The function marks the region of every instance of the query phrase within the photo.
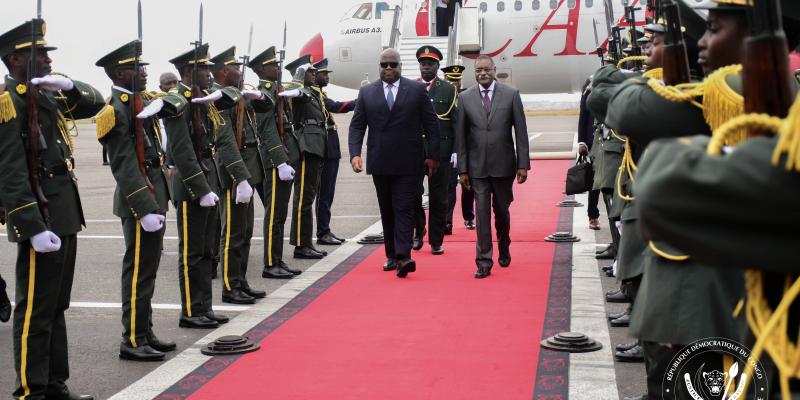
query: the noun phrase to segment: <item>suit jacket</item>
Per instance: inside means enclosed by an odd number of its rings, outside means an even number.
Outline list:
[[[327,125],[328,133],[327,138],[326,159],[341,159],[340,141],[338,135],[338,130],[332,115],[334,113],[346,113],[355,110],[355,101],[340,102],[330,99],[324,91],[322,91],[327,119]]]
[[[359,91],[356,107],[349,129],[349,151],[351,157],[360,156],[364,136],[368,127],[370,131],[367,140],[368,157],[366,169],[368,174],[385,175],[409,175],[422,173],[425,157],[425,146],[420,132],[425,133],[430,154],[439,154],[440,138],[438,120],[425,86],[420,83],[401,77],[397,94],[393,108],[389,110],[384,93],[383,82],[379,80],[363,87]]]
[[[526,120],[519,90],[496,81],[495,91],[492,99],[490,112],[488,116],[484,110],[479,83],[459,94],[459,109],[456,120],[456,140],[458,152],[458,174],[467,174],[473,178],[503,177],[514,176],[517,169],[530,169],[529,149]]]

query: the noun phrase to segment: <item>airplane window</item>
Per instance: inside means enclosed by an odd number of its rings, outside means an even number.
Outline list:
[[[497,11],[499,12],[503,12],[505,9],[505,5],[503,1],[501,1],[497,3]]]
[[[568,8],[570,9],[574,9],[576,6],[576,0],[568,0]]]
[[[532,5],[532,9],[535,10],[539,10],[540,8],[540,0],[533,0]]]
[[[516,0],[514,6],[515,11],[521,11],[522,9],[522,1],[520,0]]]
[[[357,8],[352,17],[352,18],[356,19],[369,20],[372,18],[372,3],[363,3]]]
[[[586,8],[590,8],[593,7],[593,0],[585,0],[585,6]]]
[[[481,2],[479,7],[481,12],[484,12],[484,14],[487,10],[488,6],[486,2]]]
[[[390,10],[390,5],[386,2],[377,2],[375,8],[375,19],[381,19],[382,16],[382,12],[386,10]]]
[[[558,5],[557,2],[558,4],[557,0],[550,0],[550,9],[556,9]]]

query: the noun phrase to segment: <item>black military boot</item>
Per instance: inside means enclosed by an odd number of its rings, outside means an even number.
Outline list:
[[[119,358],[134,361],[162,361],[165,357],[164,353],[153,348],[149,345],[144,345],[137,347],[130,346],[129,344],[122,342],[120,346]]]

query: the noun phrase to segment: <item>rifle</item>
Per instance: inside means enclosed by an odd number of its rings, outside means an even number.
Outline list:
[[[136,43],[136,47],[134,63],[134,74],[132,78],[132,84],[133,100],[131,103],[131,120],[134,132],[134,137],[135,149],[139,173],[143,178],[147,187],[151,193],[155,193],[155,188],[150,181],[145,166],[145,142],[147,139],[144,129],[144,120],[136,117],[141,111],[143,107],[142,91],[146,88],[138,88],[140,61],[142,54],[142,19],[141,0],[139,0],[137,7],[137,24],[138,38]]]
[[[27,144],[27,162],[29,181],[31,190],[36,198],[40,212],[45,223],[49,225],[49,218],[48,201],[44,195],[39,177],[39,151],[45,151],[47,146],[43,136],[41,135],[38,117],[38,88],[30,82],[38,75],[37,62],[38,47],[36,38],[37,22],[41,21],[42,11],[41,0],[37,0],[37,18],[31,21],[31,48],[27,71],[27,81],[26,104],[28,121]]]
[[[742,73],[745,104],[745,112],[750,113],[764,113],[782,118],[786,117],[794,99],[789,62],[787,40],[783,30],[781,10],[779,0],[758,0],[748,12],[751,29],[750,35],[745,42],[745,54]],[[749,130],[748,137],[769,134],[764,131]]]
[[[236,115],[235,134],[236,142],[239,149],[241,149],[243,144],[244,124],[245,117],[247,110],[247,100],[243,97],[237,105]],[[245,75],[247,67],[249,63],[253,34],[253,26],[251,22],[249,34],[249,38],[247,52],[242,58],[242,68],[238,87],[240,90],[244,89]]]
[[[593,29],[594,39],[596,47],[596,52],[600,60],[601,66],[604,64],[604,58],[603,56],[605,52],[601,45],[600,47],[598,34],[597,29],[597,23],[596,19],[593,18]]]
[[[205,136],[204,128],[202,122],[202,111],[204,106],[200,104],[191,103],[192,119],[192,139],[194,151],[201,170],[204,174],[208,174],[209,170],[203,161],[203,159],[200,146]],[[199,31],[198,40],[190,44],[194,44],[194,60],[192,74],[192,98],[198,98],[203,97],[202,91],[198,84],[198,65],[200,57],[200,49],[202,45],[203,21],[203,5],[201,1],[199,15]]]
[[[277,123],[278,133],[281,141],[284,145],[286,144],[285,137],[285,100],[283,96],[277,96]],[[280,55],[278,65],[278,73],[276,94],[283,91],[282,82],[282,73],[284,64],[286,44],[287,34],[287,25],[285,20],[284,27],[282,48],[280,51]]]
[[[609,56],[613,61],[615,63],[621,58],[618,49],[619,49],[613,27],[615,22],[613,12],[613,6],[610,0],[603,0],[604,9],[605,15],[605,19],[608,37],[608,52]]]
[[[663,56],[662,64],[663,68],[663,78],[666,85],[675,85],[689,82],[691,78],[686,45],[683,38],[682,27],[678,5],[672,0],[660,0],[661,15],[664,17],[666,27],[665,36],[665,40],[662,52]]]
[[[632,5],[629,5],[629,0],[623,0],[626,21],[629,25],[630,44],[632,52],[631,53],[632,56],[641,56],[642,54],[641,49],[637,42],[636,21],[635,11],[642,9],[641,8],[637,8]],[[642,61],[633,61],[634,69],[641,70],[643,66]]]

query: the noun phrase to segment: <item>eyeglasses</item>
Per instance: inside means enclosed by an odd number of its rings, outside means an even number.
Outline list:
[[[397,62],[380,62],[380,67],[384,69],[391,67],[392,69],[396,69],[399,65],[399,63]]]
[[[475,68],[475,72],[477,73],[486,72],[491,72],[495,70],[495,68],[493,67],[489,68]]]

